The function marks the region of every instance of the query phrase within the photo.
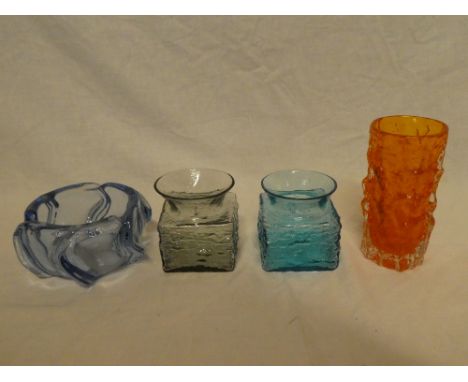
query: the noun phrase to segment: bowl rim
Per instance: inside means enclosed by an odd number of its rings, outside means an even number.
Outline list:
[[[56,195],[57,193],[88,185],[93,186],[97,189],[103,188],[109,186],[116,188],[122,191],[125,189],[136,193],[139,198],[143,198],[141,194],[131,187],[121,183],[111,182],[107,182],[100,184],[96,182],[80,182],[71,184],[51,190],[38,196],[31,202],[29,204],[24,211],[24,221],[20,224],[31,224],[43,226],[45,228],[55,229],[60,228],[66,229],[73,227],[82,227],[91,226],[113,219],[121,221],[128,211],[128,206],[125,210],[123,214],[119,216],[114,214],[112,215],[106,216],[91,222],[85,222],[77,224],[61,224],[49,223],[45,221],[41,221],[37,219],[37,208],[44,203],[44,200]],[[110,199],[106,192],[104,194],[106,199]],[[36,216],[35,220],[32,216]]]

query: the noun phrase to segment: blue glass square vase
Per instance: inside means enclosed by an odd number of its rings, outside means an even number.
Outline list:
[[[258,232],[260,245],[262,266],[265,271],[319,271],[336,269],[339,263],[340,249],[340,235],[341,227],[340,218],[329,196],[336,190],[336,182],[327,175],[311,171],[289,170],[276,172],[264,178],[262,182],[265,193],[260,194],[260,205],[258,221]]]

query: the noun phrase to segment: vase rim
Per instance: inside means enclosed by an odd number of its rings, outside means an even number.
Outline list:
[[[383,116],[376,119],[371,122],[371,130],[374,130],[382,134],[408,138],[435,137],[447,134],[448,132],[448,125],[440,120],[422,116],[408,115],[389,115],[387,116]],[[412,125],[399,126],[395,123],[391,125],[390,122],[399,122],[406,121],[411,119]],[[382,122],[387,122],[388,126],[382,126]]]
[[[211,199],[223,195],[233,188],[235,182],[234,177],[230,174],[221,170],[206,168],[185,168],[168,172],[157,178],[154,184],[154,188],[156,192],[165,198],[173,200],[185,201],[194,200]]]
[[[337,187],[337,183],[335,179],[324,173],[311,170],[292,169],[288,170],[281,170],[273,172],[265,176],[261,181],[261,186],[265,192],[273,196],[285,199],[298,201],[322,199],[328,197],[336,191]],[[272,185],[267,185],[268,181],[275,177],[281,177],[286,176],[283,180],[285,183],[272,189]],[[288,189],[294,185],[287,181],[288,177],[292,180],[301,182],[300,189]],[[318,187],[322,181],[322,187]]]

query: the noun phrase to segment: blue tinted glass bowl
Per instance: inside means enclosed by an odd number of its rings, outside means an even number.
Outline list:
[[[78,281],[82,285],[90,286],[101,277],[138,260],[145,256],[141,236],[145,225],[151,218],[151,208],[141,194],[127,186],[115,183],[108,183],[101,185],[93,183],[81,183],[64,187],[50,192],[39,197],[28,206],[25,212],[25,221],[17,227],[13,239],[18,258],[25,267],[40,277],[48,277],[55,276]]]
[[[260,206],[258,222],[258,230],[261,253],[262,266],[265,271],[296,271],[333,270],[338,266],[340,250],[340,237],[341,223],[330,197],[337,187],[335,180],[327,175],[314,171],[292,170],[274,172],[262,179],[262,186],[265,192],[260,195]]]

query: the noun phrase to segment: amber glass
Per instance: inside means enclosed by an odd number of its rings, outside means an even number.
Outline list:
[[[424,117],[404,116],[388,116],[373,121],[370,127],[370,139],[368,153],[368,176],[363,180],[364,196],[362,206],[364,217],[364,230],[362,244],[362,251],[366,257],[382,266],[400,271],[410,269],[422,263],[434,223],[433,212],[436,206],[436,188],[443,172],[442,163],[448,135],[448,128],[445,123]]]

